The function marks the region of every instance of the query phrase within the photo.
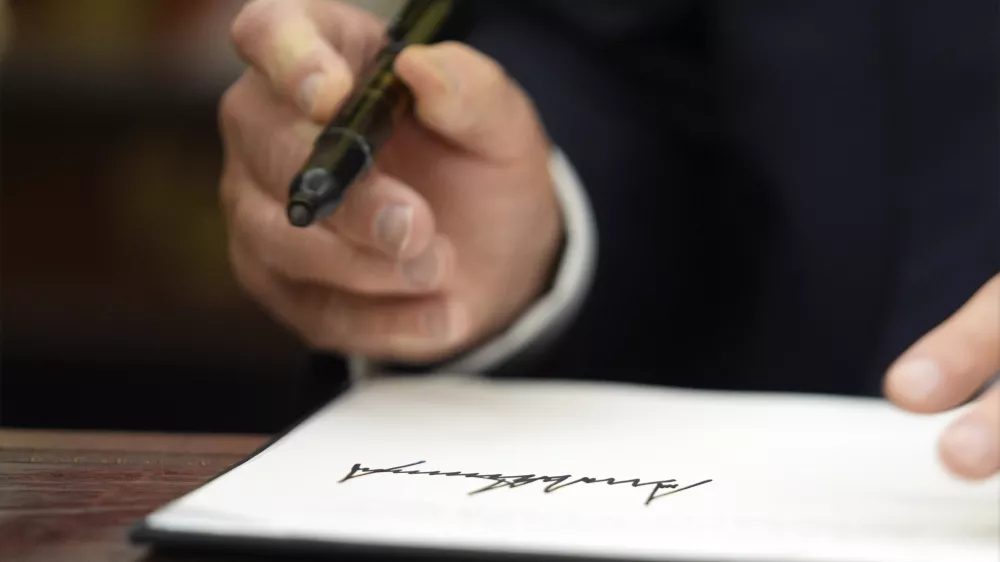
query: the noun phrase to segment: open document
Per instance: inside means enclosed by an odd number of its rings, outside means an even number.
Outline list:
[[[538,381],[494,381],[463,376],[376,379],[357,386],[241,465],[149,516],[133,535],[139,541],[261,547],[334,552],[342,550],[459,554],[473,558],[515,554],[523,557],[681,561],[866,562],[995,562],[1000,559],[1000,482],[963,483],[947,474],[935,456],[938,434],[957,413],[931,417],[909,415],[880,400],[709,392],[614,384]]]

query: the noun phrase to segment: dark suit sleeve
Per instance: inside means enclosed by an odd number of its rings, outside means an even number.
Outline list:
[[[474,18],[463,40],[498,61],[532,98],[550,137],[572,167],[592,218],[595,239],[593,278],[579,284],[587,293],[572,300],[571,308],[534,346],[490,370],[495,374],[560,376],[585,372],[585,365],[577,365],[580,349],[605,349],[609,354],[628,347],[629,330],[614,327],[649,323],[651,315],[630,303],[631,284],[654,279],[653,261],[638,254],[652,250],[658,240],[671,239],[684,251],[682,222],[657,220],[656,213],[663,209],[682,209],[661,186],[691,184],[690,178],[700,176],[698,154],[681,153],[677,145],[697,152],[702,129],[698,121],[709,98],[702,92],[703,83],[687,53],[700,50],[685,33],[668,33],[673,39],[663,39],[672,25],[687,29],[691,3],[665,0],[658,2],[495,2],[475,0]],[[650,75],[669,77],[663,84],[650,84]],[[673,259],[672,250],[661,248],[664,261]],[[656,72],[649,72],[648,64],[657,64]],[[678,53],[674,59],[663,53]]]

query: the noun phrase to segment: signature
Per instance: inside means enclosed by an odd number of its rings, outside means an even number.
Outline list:
[[[493,483],[469,492],[469,496],[504,488],[514,489],[540,482],[547,484],[542,491],[548,494],[578,484],[605,484],[609,486],[629,485],[633,488],[652,488],[643,505],[648,506],[655,500],[712,482],[712,480],[706,480],[682,487],[674,479],[643,482],[638,479],[620,480],[613,478],[601,478],[583,477],[575,478],[571,475],[543,476],[532,474],[519,475],[483,474],[476,472],[452,472],[412,470],[405,470],[425,463],[427,461],[419,461],[395,467],[376,469],[364,467],[360,464],[355,464],[347,475],[337,483],[342,483],[358,478],[375,474],[392,474],[455,477],[462,477],[472,479],[489,480]]]

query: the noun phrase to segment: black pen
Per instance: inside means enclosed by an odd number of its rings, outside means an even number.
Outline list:
[[[408,88],[395,74],[394,65],[397,57],[407,45],[428,43],[434,39],[452,12],[454,0],[410,0],[387,30],[389,44],[380,52],[363,84],[321,134],[315,143],[312,155],[292,183],[287,211],[289,221],[294,227],[305,228],[333,214],[341,203],[347,190],[365,176],[373,165],[376,155],[391,135],[396,119],[412,105],[412,98]]]

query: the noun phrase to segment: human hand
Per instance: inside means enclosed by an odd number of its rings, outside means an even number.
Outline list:
[[[943,412],[963,404],[1000,372],[1000,274],[977,293],[961,310],[919,341],[898,360],[886,378],[886,395],[895,403],[906,410],[926,414]],[[939,444],[941,459],[956,476],[974,480],[986,479],[1000,472],[1000,386],[994,385],[965,413],[945,431]]]
[[[351,190],[336,215],[310,230],[290,227],[285,214],[289,184],[307,158],[320,131],[355,86],[363,67],[382,47],[386,24],[358,7],[326,0],[257,0],[248,4],[233,23],[233,41],[251,68],[227,91],[219,110],[226,157],[220,191],[227,220],[231,261],[238,280],[268,311],[317,349],[398,362],[431,362],[459,353],[510,324],[544,290],[562,238],[561,214],[549,170],[550,146],[529,99],[493,59],[457,43],[409,47],[399,56],[395,70],[414,92],[415,112],[403,118],[368,179]]]

